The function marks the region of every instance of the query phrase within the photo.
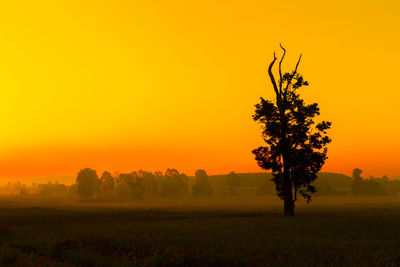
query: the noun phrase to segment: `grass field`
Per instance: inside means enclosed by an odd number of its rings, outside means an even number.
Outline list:
[[[312,205],[299,204],[294,218],[283,218],[279,201],[265,198],[258,198],[245,202],[241,199],[221,200],[211,199],[206,201],[188,202],[163,201],[150,203],[142,202],[115,206],[86,203],[77,204],[52,202],[46,204],[32,200],[0,202],[0,265],[23,266],[205,266],[314,266],[322,265],[333,266],[400,266],[400,202],[395,199],[316,199]]]

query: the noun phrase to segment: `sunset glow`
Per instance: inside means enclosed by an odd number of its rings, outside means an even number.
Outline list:
[[[392,0],[374,1],[258,1],[131,1],[125,0],[41,1],[6,1],[1,4],[0,13],[0,113],[2,128],[0,132],[0,177],[34,177],[62,175],[75,176],[80,169],[88,167],[101,171],[164,170],[171,167],[191,175],[199,168],[206,169],[209,174],[261,171],[250,151],[262,143],[259,126],[251,118],[260,96],[271,99],[273,95],[266,71],[275,50],[280,55],[279,42],[287,48],[288,54],[284,69],[291,70],[299,54],[304,54],[299,70],[311,84],[301,92],[305,100],[319,102],[322,118],[333,122],[330,135],[333,139],[323,171],[349,174],[356,167],[363,169],[366,175],[400,175],[400,111],[399,107],[400,87],[397,80],[400,58],[400,2]]]

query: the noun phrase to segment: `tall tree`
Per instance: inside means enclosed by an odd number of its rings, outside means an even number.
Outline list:
[[[253,119],[262,125],[262,136],[267,145],[253,150],[257,163],[261,168],[272,171],[277,194],[284,202],[284,215],[293,217],[295,204],[298,194],[305,198],[307,202],[311,201],[311,194],[317,191],[311,184],[317,177],[318,173],[325,162],[327,151],[326,145],[332,141],[325,133],[330,128],[331,122],[323,121],[316,124],[314,118],[320,114],[318,104],[306,104],[297,91],[302,87],[309,84],[297,70],[301,59],[301,54],[292,72],[282,73],[282,64],[287,51],[280,45],[283,52],[278,69],[279,75],[277,80],[272,70],[277,58],[274,52],[274,57],[268,68],[268,73],[275,95],[275,100],[266,100],[261,97],[260,103],[256,104]]]
[[[113,193],[114,189],[115,182],[110,172],[106,171],[104,171],[100,179],[101,183],[101,192],[106,195],[109,195]]]
[[[89,168],[85,168],[80,171],[77,176],[76,182],[78,185],[78,192],[79,196],[84,197],[88,197],[92,196],[92,195],[95,190],[98,183],[98,177],[95,170],[93,170]]]
[[[192,187],[192,195],[195,197],[207,196],[208,197],[212,195],[213,194],[213,190],[211,184],[208,180],[208,176],[205,170],[204,169],[200,169],[195,172],[195,182]]]

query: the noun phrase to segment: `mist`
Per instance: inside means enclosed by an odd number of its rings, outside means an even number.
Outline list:
[[[276,208],[281,205],[281,201],[277,195],[271,173],[262,172],[258,173],[238,173],[232,172],[221,175],[208,175],[206,171],[202,169],[197,170],[194,176],[188,176],[175,169],[168,169],[164,172],[151,172],[140,170],[127,173],[111,172],[105,171],[99,176],[96,171],[89,168],[84,168],[74,177],[64,177],[65,183],[60,182],[57,177],[38,178],[36,183],[34,179],[15,181],[9,181],[0,186],[0,197],[4,203],[12,204],[18,206],[58,206],[85,207],[89,206],[106,207],[127,207],[143,209],[162,208],[207,209],[240,209],[244,210]],[[356,168],[353,172],[353,177],[335,173],[319,173],[316,180],[313,184],[317,191],[312,197],[318,199],[308,204],[302,200],[297,201],[297,206],[305,205],[310,207],[315,206],[366,201],[380,203],[383,199],[396,201],[400,192],[400,180],[385,176],[363,178],[360,169]]]

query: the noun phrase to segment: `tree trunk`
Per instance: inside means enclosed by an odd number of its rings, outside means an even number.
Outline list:
[[[290,167],[289,169],[290,164],[288,158],[288,154],[286,149],[283,155],[284,168],[283,179],[284,179],[283,183],[284,203],[284,215],[287,216],[294,216],[294,205],[292,189],[292,184],[290,174]]]
[[[293,201],[292,199],[287,197],[285,193],[284,206],[284,216],[294,216],[294,208]]]
[[[283,188],[284,192],[284,215],[287,216],[294,216],[294,205],[293,200],[292,187],[290,179],[290,176],[288,176],[284,174],[284,184]]]
[[[288,122],[285,113],[287,109],[284,105],[287,103],[282,103],[282,97],[279,97],[279,100],[277,100],[277,103],[280,115],[281,129],[281,138],[280,142],[282,146],[283,173],[283,182],[284,204],[284,216],[294,216],[294,206],[292,190],[292,183],[290,173],[291,160],[290,159],[290,150],[288,142],[287,137]],[[284,98],[286,101],[286,94]]]

